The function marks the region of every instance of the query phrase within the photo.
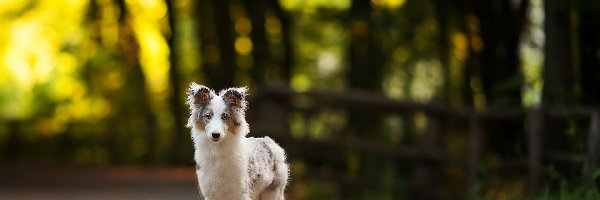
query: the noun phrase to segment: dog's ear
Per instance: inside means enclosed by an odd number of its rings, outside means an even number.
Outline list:
[[[247,106],[247,102],[245,98],[248,92],[248,88],[246,87],[240,87],[238,88],[231,88],[224,90],[220,92],[220,95],[226,103],[228,107],[233,107],[245,110]]]
[[[191,106],[189,107],[192,109],[197,106],[202,107],[207,106],[211,99],[215,96],[214,91],[213,91],[209,88],[205,86],[196,84],[197,83],[192,82],[189,87],[187,93],[187,104]]]

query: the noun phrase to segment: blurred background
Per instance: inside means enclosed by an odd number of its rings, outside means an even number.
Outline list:
[[[193,81],[218,90],[233,86],[247,85],[250,89],[248,118],[252,136],[270,135],[286,149],[292,170],[291,181],[286,193],[289,199],[552,199],[562,197],[577,199],[599,199],[597,184],[600,170],[600,2],[594,0],[273,0],[0,0],[0,199],[187,199],[196,197],[196,182],[189,129],[184,126],[189,113],[184,103],[186,87]]]

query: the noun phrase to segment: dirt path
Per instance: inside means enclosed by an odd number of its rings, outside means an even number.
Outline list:
[[[62,200],[73,199],[186,199],[197,199],[196,180],[193,168],[155,168],[133,167],[87,168],[62,168],[54,167],[50,168],[34,167],[0,167],[0,199],[22,199],[49,200],[58,199]]]

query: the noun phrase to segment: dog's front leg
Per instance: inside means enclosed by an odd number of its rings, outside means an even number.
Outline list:
[[[199,199],[202,200],[206,200],[206,199],[203,194],[199,186]]]
[[[205,196],[203,194],[200,184],[200,171],[199,171],[201,168],[199,164],[196,164],[196,172],[198,185],[199,197],[200,200],[206,200]]]
[[[200,184],[198,184],[199,198],[201,200],[206,200],[205,196],[203,194],[202,190],[200,186]]]

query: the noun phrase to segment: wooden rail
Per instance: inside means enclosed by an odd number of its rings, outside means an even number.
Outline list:
[[[285,133],[274,136],[283,143],[311,148],[333,148],[341,151],[350,149],[364,153],[395,158],[417,162],[452,163],[464,166],[467,171],[467,190],[470,190],[481,181],[479,169],[486,139],[486,122],[497,120],[524,120],[527,130],[528,162],[524,163],[519,161],[511,160],[494,167],[497,171],[503,168],[527,170],[529,191],[534,192],[544,184],[542,176],[543,160],[558,160],[570,162],[579,161],[573,155],[556,152],[549,152],[545,146],[545,119],[549,117],[561,119],[589,119],[589,133],[587,139],[587,154],[578,157],[585,157],[583,180],[590,186],[594,186],[594,173],[600,168],[600,107],[547,108],[543,107],[526,109],[522,108],[477,110],[469,107],[451,105],[436,103],[423,103],[399,100],[386,97],[382,94],[366,91],[353,90],[341,92],[319,91],[295,92],[285,87],[269,87],[261,90],[253,96],[254,105],[261,102],[270,106],[281,107],[280,111],[288,109],[311,110],[328,107],[350,110],[369,110],[405,114],[420,112],[425,113],[430,120],[424,140],[425,147],[411,148],[379,143],[373,141],[369,142],[338,138],[325,140],[302,139],[291,137],[287,130],[283,130]],[[464,119],[468,124],[468,131],[466,136],[468,140],[468,148],[467,155],[463,157],[452,156],[437,148],[435,140],[440,140],[442,131],[439,130],[440,116]],[[284,124],[276,126],[288,126]]]

